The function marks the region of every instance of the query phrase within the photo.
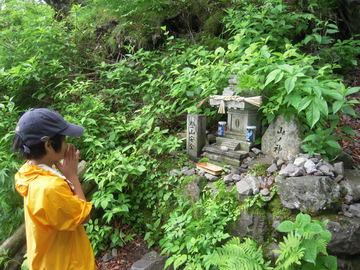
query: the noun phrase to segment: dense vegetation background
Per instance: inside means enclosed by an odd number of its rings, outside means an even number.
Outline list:
[[[230,74],[238,74],[240,94],[260,94],[265,98],[262,108],[264,128],[279,114],[297,115],[304,130],[304,151],[321,153],[330,159],[337,158],[341,149],[339,138],[356,138],[356,134],[349,126],[340,126],[342,114],[357,116],[353,106],[357,101],[348,97],[357,92],[359,87],[350,87],[346,75],[357,67],[360,50],[359,30],[349,11],[353,11],[349,1],[247,0],[196,1],[144,0],[128,1],[116,0],[62,1],[0,0],[0,225],[0,241],[6,239],[22,221],[21,199],[14,190],[12,178],[21,163],[10,149],[14,126],[20,114],[32,107],[47,107],[57,110],[70,121],[83,125],[87,134],[80,140],[73,140],[89,166],[84,180],[96,182],[98,189],[91,198],[97,213],[87,227],[95,251],[99,252],[109,247],[122,246],[135,235],[123,233],[122,224],[131,225],[137,234],[143,234],[150,245],[156,244],[174,260],[190,269],[199,269],[205,258],[228,236],[225,226],[240,213],[235,198],[219,184],[220,195],[214,198],[206,193],[198,203],[191,203],[182,196],[182,188],[187,180],[183,177],[168,176],[170,168],[187,164],[187,157],[175,151],[183,149],[185,142],[175,134],[184,131],[186,113],[205,113],[210,124],[217,120],[216,111],[205,104],[198,106],[199,102],[211,95],[220,93],[227,83]]]

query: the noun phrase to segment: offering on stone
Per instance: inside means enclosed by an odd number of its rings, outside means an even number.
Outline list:
[[[221,167],[211,163],[207,162],[203,162],[201,163],[197,163],[196,166],[199,169],[207,172],[213,175],[219,175],[224,170]]]

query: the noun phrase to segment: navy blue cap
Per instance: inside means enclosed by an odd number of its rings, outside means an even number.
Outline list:
[[[20,136],[23,141],[25,145],[29,146],[34,145],[47,140],[57,134],[68,136],[77,137],[81,136],[84,132],[84,128],[81,126],[73,124],[68,122],[58,113],[52,110],[45,108],[39,108],[35,109],[32,109],[23,114],[19,120],[16,128],[15,133]]]

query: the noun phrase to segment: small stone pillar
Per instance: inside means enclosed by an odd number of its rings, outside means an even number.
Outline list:
[[[202,149],[205,145],[206,137],[206,115],[190,114],[188,115],[187,116],[187,153],[191,158],[195,160],[198,159],[201,153]]]

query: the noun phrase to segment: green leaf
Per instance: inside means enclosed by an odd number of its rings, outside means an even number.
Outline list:
[[[287,92],[288,93],[292,93],[290,92],[294,89],[297,78],[298,77],[293,76],[295,77],[290,77],[285,80],[285,88]]]
[[[354,93],[356,93],[360,91],[360,87],[353,87],[346,90],[346,96],[350,95]]]
[[[331,256],[332,255],[328,256],[323,256],[319,257],[319,261],[325,266],[327,270],[336,270],[338,269],[337,264],[337,258],[335,256]]]
[[[313,128],[315,124],[319,121],[320,117],[320,111],[318,107],[316,106],[315,102],[312,102],[310,106],[307,108],[306,115],[306,119],[311,129],[312,128]]]
[[[357,116],[355,111],[351,106],[347,105],[348,106],[344,106],[342,109],[343,112],[352,116],[355,117]]]
[[[340,150],[341,148],[341,147],[337,141],[333,140],[328,140],[327,139],[326,144],[333,148]]]
[[[181,256],[176,258],[174,264],[174,269],[176,269],[180,266],[185,263],[187,259],[187,255],[184,254],[182,255]]]
[[[339,101],[335,101],[333,104],[332,109],[334,114],[338,112],[342,107],[345,101],[343,100]]]
[[[300,112],[308,107],[312,101],[312,97],[308,96],[304,98],[303,98],[299,104],[298,111],[299,112]]]
[[[318,106],[320,111],[323,115],[328,116],[328,107],[327,103],[324,99],[320,98],[315,98],[315,102],[317,106]]]
[[[356,135],[356,132],[354,130],[347,126],[342,126],[341,128],[345,133],[349,135],[354,136]]]
[[[265,81],[265,86],[272,82],[277,76],[278,74],[282,72],[280,69],[275,69],[277,70],[274,70],[268,74],[266,82]]]
[[[290,221],[285,221],[283,222],[275,229],[281,232],[289,232],[295,229],[294,223]]]
[[[296,224],[307,224],[311,222],[311,217],[307,214],[299,213],[296,217]]]
[[[310,238],[305,240],[304,239],[301,245],[305,250],[303,259],[308,262],[311,263],[315,264],[315,262],[317,255],[317,247]]]
[[[321,90],[323,94],[323,95],[328,96],[334,99],[339,101],[343,101],[344,100],[344,96],[340,93],[335,90],[336,89],[331,89],[321,88]]]
[[[306,233],[315,234],[319,233],[323,230],[322,228],[319,224],[309,223],[304,226],[304,230]]]

